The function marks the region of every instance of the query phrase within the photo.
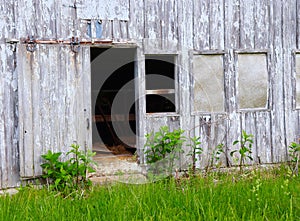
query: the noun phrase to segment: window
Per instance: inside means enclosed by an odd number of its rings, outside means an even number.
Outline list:
[[[259,108],[266,109],[268,106],[268,81],[267,58],[267,53],[253,53],[251,54],[238,54],[238,82],[237,80],[238,88],[238,93],[239,107],[240,109]]]
[[[175,89],[175,64],[174,66],[175,59],[175,55],[146,55],[145,62],[146,86],[146,112],[148,113],[171,112],[176,112]]]
[[[208,55],[194,55],[193,62],[193,71],[194,83],[193,87],[194,93],[194,112],[224,112],[224,76],[223,59],[223,55],[215,54],[210,54]]]

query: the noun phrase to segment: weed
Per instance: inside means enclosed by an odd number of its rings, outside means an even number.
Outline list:
[[[253,159],[251,156],[252,150],[251,152],[253,141],[253,135],[251,134],[247,134],[243,129],[241,140],[235,140],[233,143],[233,145],[235,145],[239,144],[239,150],[235,150],[230,152],[231,158],[235,152],[238,152],[240,156],[240,160],[239,165],[241,173],[242,171],[242,167],[244,166],[245,162],[245,158],[247,158],[252,161]]]
[[[75,192],[82,191],[86,189],[91,185],[91,181],[87,177],[87,172],[95,172],[91,165],[94,164],[92,158],[95,154],[90,151],[84,152],[79,150],[80,146],[76,144],[72,144],[71,149],[66,155],[71,157],[68,160],[64,161],[59,160],[62,154],[61,152],[54,153],[49,150],[47,154],[41,156],[46,162],[40,165],[43,169],[43,173],[42,177],[46,179],[49,190],[53,190],[61,192],[64,196],[71,195]]]
[[[196,163],[198,159],[197,160],[197,155],[200,155],[203,151],[203,150],[200,146],[201,142],[200,141],[200,137],[190,137],[190,143],[189,145],[191,148],[190,152],[186,155],[192,157],[192,174],[195,175],[196,171]]]
[[[292,172],[292,174],[298,176],[299,159],[300,155],[300,144],[298,144],[294,142],[292,142],[289,146],[289,155],[291,158],[291,159],[289,163],[290,168]]]
[[[184,131],[180,129],[178,130],[170,131],[167,126],[161,126],[158,132],[146,134],[146,142],[145,147],[146,149],[144,153],[146,154],[146,163],[149,164],[154,175],[165,173],[171,174],[173,172],[175,160],[179,160],[179,155],[184,152],[182,148],[183,143],[187,140],[185,138],[183,135]]]
[[[217,164],[217,168],[220,168],[221,164],[219,161],[220,161],[220,157],[223,152],[224,154],[224,146],[226,146],[222,143],[221,143],[219,144],[218,144],[212,152],[211,155],[210,159],[206,168],[206,173],[208,173],[212,167],[213,167],[216,162]]]

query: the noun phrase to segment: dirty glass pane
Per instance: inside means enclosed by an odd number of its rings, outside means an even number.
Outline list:
[[[296,54],[296,108],[300,108],[300,54]]]
[[[268,90],[268,80],[267,61],[267,57],[265,53],[259,54],[239,54],[238,57],[238,93],[239,107],[240,109],[257,108],[267,108]]]
[[[194,111],[209,112],[224,112],[224,82],[223,59],[223,55],[195,55],[193,61],[194,90]]]

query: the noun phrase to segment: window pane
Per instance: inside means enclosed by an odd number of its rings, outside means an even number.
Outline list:
[[[156,56],[146,56],[145,64],[146,72],[146,90],[165,89],[173,89],[175,88],[174,77],[175,70],[174,63],[174,56],[172,55],[158,55]]]
[[[171,112],[176,112],[175,101],[175,56],[173,55],[146,55],[145,59],[146,89],[146,113]]]
[[[146,111],[147,113],[168,112],[175,112],[175,94],[170,94],[154,95],[150,94],[152,95],[146,95]]]
[[[268,90],[268,80],[267,61],[267,57],[265,53],[263,54],[238,54],[238,91],[239,107],[240,109],[255,108],[267,108]]]
[[[195,55],[193,61],[194,90],[194,111],[211,112],[224,112],[224,82],[223,59],[223,55]]]

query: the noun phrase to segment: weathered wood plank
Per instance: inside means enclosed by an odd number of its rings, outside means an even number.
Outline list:
[[[92,150],[92,144],[93,146],[92,139],[92,126],[91,128],[92,122],[92,108],[91,99],[86,99],[91,97],[91,74],[90,53],[90,47],[83,47],[82,50],[82,61],[81,65],[82,75],[83,81],[82,79],[83,89],[82,97],[83,109],[84,113],[83,114],[83,122],[84,122],[82,130],[84,130],[85,127],[86,129],[86,133],[84,133],[85,138],[82,138],[84,142],[85,147],[85,150]]]
[[[210,3],[210,7],[209,30],[210,28],[209,34],[210,38],[210,49],[213,50],[217,49],[218,50],[223,50],[224,48],[224,34],[225,36],[224,29],[224,0],[211,0]]]
[[[21,0],[16,2],[16,8],[17,10],[15,14],[16,18],[16,24],[17,38],[24,38],[28,36],[36,36],[38,32],[37,29],[37,22],[38,22],[35,18],[36,14],[35,9],[35,0],[21,1]]]
[[[1,168],[0,173],[0,188],[5,187],[7,186],[8,182],[8,168],[9,166],[7,160],[7,155],[6,136],[6,127],[5,108],[6,102],[5,91],[6,87],[5,86],[6,79],[4,78],[6,77],[5,72],[5,66],[3,63],[6,61],[2,59],[0,61],[1,66],[0,79],[0,161],[1,159],[0,164]],[[0,46],[0,54],[1,58],[5,58],[5,53],[4,46],[2,43]]]
[[[196,120],[195,122],[196,124],[195,126],[196,132],[199,132],[195,134],[195,136],[200,137],[201,146],[202,150],[202,153],[199,157],[198,155],[199,164],[199,168],[205,168],[209,166],[211,158],[211,146],[210,139],[211,127],[210,120],[211,122],[210,116],[206,116],[200,115],[202,116],[196,117],[197,122]]]
[[[271,31],[272,37],[271,35],[269,46],[271,49],[271,71],[272,91],[273,101],[271,114],[272,124],[272,137],[273,157],[272,161],[275,163],[285,161],[287,156],[287,153],[285,139],[284,107],[283,86],[283,67],[282,58],[283,60],[282,35],[282,2],[276,0],[270,8],[270,15],[272,18],[272,25],[273,29]]]
[[[161,15],[162,1],[160,0],[154,0],[150,1],[145,1],[144,3],[145,17],[144,32],[146,40],[147,38],[153,40],[157,39],[158,42],[162,37],[162,20]]]
[[[240,0],[240,25],[241,23],[240,30],[240,48],[254,49],[254,33],[255,28],[254,17],[254,7],[255,1],[244,0]]]
[[[285,129],[287,146],[292,142],[297,141],[298,134],[299,134],[297,122],[297,111],[294,110],[295,106],[294,98],[297,95],[293,93],[296,91],[294,90],[296,85],[292,83],[295,79],[294,70],[295,72],[295,63],[293,58],[294,54],[290,53],[297,47],[296,44],[297,42],[295,33],[296,27],[297,12],[296,9],[296,2],[292,0],[283,2],[283,36],[291,36],[288,38],[283,38],[283,45],[284,51],[283,49],[284,81],[284,86],[285,110],[284,108],[285,116]]]
[[[34,175],[34,167],[33,169],[34,162],[33,147],[34,149],[33,136],[33,113],[32,106],[33,108],[32,97],[32,84],[31,73],[34,73],[34,67],[37,66],[37,59],[36,54],[28,52],[23,44],[18,47],[18,53],[17,57],[18,63],[18,71],[19,75],[18,82],[19,88],[22,89],[18,91],[19,103],[19,116],[20,132],[19,130],[20,137],[20,141],[19,145],[20,151],[20,176],[25,177],[29,177]]]
[[[229,155],[232,150],[237,150],[237,146],[232,146],[232,144],[237,138],[241,136],[241,130],[240,113],[237,113],[237,104],[236,89],[237,91],[236,84],[236,62],[234,50],[230,49],[227,54],[224,55],[224,72],[225,86],[226,84],[225,91],[225,109],[228,114],[228,120],[227,133],[228,131],[227,141],[226,152],[228,160],[228,164],[230,165],[234,164],[233,160]],[[226,39],[230,41],[232,39]]]
[[[174,0],[171,0],[167,1],[163,1],[162,4],[162,39],[166,41],[162,41],[162,47],[163,49],[167,49],[171,46],[172,47],[177,44],[178,38],[178,19],[177,14],[178,16],[177,6],[177,2],[179,1]],[[173,45],[169,45],[169,42],[172,42]]]
[[[56,5],[56,1],[47,0],[45,1],[37,1],[33,4],[35,4],[35,18],[37,22],[37,26],[35,35],[39,37],[40,38],[55,38],[56,36]]]
[[[17,186],[19,183],[19,161],[18,138],[18,106],[17,108],[18,102],[17,94],[18,86],[17,82],[16,63],[16,49],[13,45],[5,45],[6,61],[5,59],[6,65],[6,73],[7,81],[6,79],[5,97],[9,99],[5,106],[6,114],[5,113],[6,118],[6,122],[5,124],[7,128],[6,133],[6,146],[8,150],[8,161],[9,165],[8,180],[8,186]]]
[[[240,13],[240,5],[239,0],[224,0],[225,2],[225,9],[224,7],[225,13],[224,11],[225,19],[225,48],[228,49],[236,48],[240,48],[240,19],[239,21]]]
[[[76,19],[76,13],[73,2],[72,2],[68,0],[56,0],[56,9],[55,9],[57,14],[56,17],[56,37],[59,39],[67,39],[73,37],[71,36],[76,36],[76,35],[75,31],[80,28],[77,25],[77,21],[73,20]]]
[[[159,0],[155,0],[153,1],[146,1],[144,7],[145,12],[144,29],[144,38],[145,38],[143,42],[144,43],[145,53],[153,53],[151,52],[158,53],[155,51],[160,51],[162,50],[163,32],[163,19],[162,15],[163,1]]]
[[[192,129],[195,123],[193,117],[190,113],[191,113],[191,107],[190,103],[191,99],[191,87],[192,77],[189,70],[192,70],[193,54],[191,50],[193,47],[193,18],[190,13],[193,11],[193,0],[188,0],[184,1],[177,1],[178,23],[178,43],[177,47],[179,52],[176,61],[176,87],[177,111],[181,114],[180,121],[180,126],[185,132],[185,136],[193,136],[194,134]],[[181,166],[187,168],[191,162],[190,161],[188,156],[186,156],[190,149],[191,148],[186,145],[183,147],[185,152],[182,156],[182,162],[186,162]]]
[[[257,49],[264,49],[268,48],[269,37],[269,33],[268,31],[270,27],[269,26],[269,19],[270,21],[269,14],[269,8],[268,6],[269,2],[264,0],[257,0],[256,2],[255,0],[254,11],[255,9],[254,16],[255,27],[254,40],[254,48]]]
[[[136,50],[135,63],[134,79],[135,83],[135,94],[136,104],[135,102],[136,108],[136,116],[137,126],[137,145],[136,145],[139,158],[141,164],[142,164],[146,163],[144,157],[144,147],[146,139],[145,140],[145,135],[147,132],[147,128],[146,121],[143,119],[146,119],[146,109],[145,88],[145,56],[143,52],[142,48],[138,47]]]
[[[94,18],[101,19],[107,19],[111,20],[115,19],[128,20],[129,18],[129,1],[127,0],[122,0],[98,1],[84,0],[81,0],[77,1],[78,8],[77,12],[79,18],[86,19]]]
[[[219,145],[223,145],[223,147],[222,149],[224,153],[221,153],[219,157],[220,157],[219,161],[218,162],[215,158],[214,163],[215,165],[222,166],[226,167],[228,164],[228,157],[227,157],[229,153],[225,152],[228,150],[227,146],[228,146],[227,142],[228,130],[227,125],[228,127],[228,118],[226,115],[220,114],[214,114],[216,115],[212,115],[212,121],[214,124],[214,134],[212,138],[213,140],[213,151],[216,151],[217,146]]]
[[[271,126],[271,117],[270,112],[257,112],[256,115],[256,130],[254,134],[256,140],[257,158],[257,163],[263,164],[266,163],[271,163],[272,161],[272,149]]]
[[[14,15],[15,11],[15,1],[11,0],[4,0],[0,1],[0,16],[1,20],[0,25],[0,42],[3,43],[8,39],[15,38],[15,19]]]
[[[194,49],[197,50],[207,50],[209,49],[210,33],[209,21],[210,13],[210,7],[209,0],[197,1],[199,0],[194,0],[193,18],[194,28],[193,33],[194,31]]]
[[[300,14],[298,13],[297,13],[296,20],[296,48],[299,49],[300,49]],[[296,0],[296,11],[299,12],[300,10],[300,1],[298,0]]]
[[[128,21],[121,20],[119,21],[120,29],[120,40],[121,42],[126,41],[127,41],[129,37],[128,34]]]
[[[241,118],[242,130],[243,130],[248,134],[254,135],[252,139],[253,141],[251,152],[252,152],[251,156],[253,159],[253,161],[249,160],[250,159],[245,159],[245,164],[253,164],[258,162],[257,154],[258,156],[257,149],[257,137],[258,139],[256,132],[256,121],[257,115],[256,117],[256,112],[244,112],[241,114]],[[242,137],[238,137],[235,139],[240,140],[242,139]],[[240,148],[240,143],[239,143],[235,145],[238,146],[236,147]],[[247,145],[251,144],[249,143],[245,144]]]
[[[146,10],[145,12],[144,7],[144,1],[136,0],[129,0],[130,7],[129,10],[128,38],[131,40],[140,40],[145,37],[147,38],[149,36],[145,36],[145,31],[144,22]]]
[[[112,30],[113,40],[116,41],[120,41],[121,36],[120,25],[119,20],[115,19],[112,21]]]
[[[113,39],[113,21],[111,20],[102,20],[102,30],[103,30],[102,34],[102,38],[105,39]]]

